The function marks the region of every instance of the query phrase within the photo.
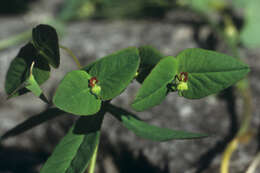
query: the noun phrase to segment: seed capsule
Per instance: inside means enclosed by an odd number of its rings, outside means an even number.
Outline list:
[[[97,82],[98,84],[98,81],[96,77],[92,77],[89,81],[89,85],[90,87],[94,87],[96,84]]]
[[[180,82],[177,86],[177,90],[180,91],[188,90],[188,86],[187,82]]]
[[[99,96],[101,92],[101,87],[99,85],[95,85],[95,86],[91,88],[91,92],[97,96]]]
[[[182,81],[186,82],[188,79],[188,72],[181,72],[180,75],[180,81]]]
[[[98,79],[96,77],[92,77],[89,81],[89,87],[91,87],[91,93],[92,93],[98,97],[99,97],[99,96],[101,92],[101,87],[96,83],[98,83]]]

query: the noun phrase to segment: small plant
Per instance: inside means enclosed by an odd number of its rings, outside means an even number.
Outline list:
[[[258,10],[260,6],[260,0],[238,0],[234,1],[216,0],[181,0],[176,3],[194,12],[206,23],[202,24],[211,28],[211,32],[216,36],[221,39],[221,44],[226,45],[227,49],[234,57],[242,59],[241,48],[245,48],[254,49],[259,47],[260,43],[260,37],[257,37],[260,27],[258,20],[260,16]],[[250,84],[250,79],[246,77],[235,85],[234,89],[238,91],[236,97],[238,97],[242,100],[243,110],[235,116],[240,116],[237,130],[234,131],[234,137],[232,137],[224,147],[225,148],[223,152],[220,167],[220,173],[228,173],[232,169],[230,165],[231,160],[235,159],[238,160],[238,158],[233,158],[232,155],[244,145],[249,143],[255,139],[257,134],[251,124],[254,115],[253,112],[253,96]],[[256,172],[257,166],[259,163],[260,153],[259,150],[244,172]],[[212,162],[207,162],[208,166]]]
[[[143,111],[159,104],[164,100],[167,95],[173,92],[178,92],[178,95],[190,99],[199,99],[218,92],[232,85],[244,77],[249,71],[249,67],[242,62],[232,57],[219,53],[197,48],[187,49],[179,53],[176,57],[170,56],[165,56],[155,49],[149,46],[142,46],[138,48],[134,47],[123,49],[102,58],[86,66],[81,67],[74,55],[72,55],[80,69],[67,73],[60,83],[52,100],[54,106],[34,117],[34,123],[30,123],[31,119],[28,120],[7,132],[1,138],[1,140],[21,133],[41,123],[64,113],[69,113],[80,117],[61,141],[40,171],[42,173],[77,173],[84,172],[89,166],[89,172],[93,173],[96,159],[103,117],[107,112],[112,115],[127,128],[132,131],[138,136],[155,141],[166,141],[176,139],[189,139],[205,137],[208,135],[162,128],[147,124],[132,113],[110,103],[110,101],[122,93],[133,80],[137,80],[141,86],[131,106],[136,111]],[[5,87],[8,98],[12,98],[24,94],[28,92],[32,92],[46,103],[51,104],[40,87],[40,85],[47,81],[50,75],[51,66],[58,69],[60,62],[60,58],[59,47],[69,51],[63,46],[59,46],[58,37],[55,29],[48,25],[39,25],[32,30],[32,41],[25,45],[11,63],[7,73]]]

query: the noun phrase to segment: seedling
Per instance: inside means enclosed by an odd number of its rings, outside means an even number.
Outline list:
[[[19,134],[36,125],[61,114],[69,113],[79,117],[68,133],[61,141],[40,171],[42,173],[82,173],[89,165],[89,172],[93,173],[100,136],[103,118],[107,112],[113,116],[127,128],[135,133],[137,136],[156,141],[165,141],[177,139],[190,139],[206,137],[207,135],[158,127],[148,124],[138,118],[132,113],[110,103],[110,101],[122,93],[133,80],[137,80],[141,86],[131,106],[136,111],[143,111],[160,104],[170,92],[178,92],[180,96],[190,99],[199,99],[218,92],[232,85],[244,77],[249,71],[249,67],[242,62],[230,56],[215,52],[197,48],[187,49],[179,53],[176,57],[170,56],[165,56],[155,49],[149,46],[142,46],[138,48],[134,47],[123,49],[102,58],[88,65],[83,67],[77,62],[79,69],[67,73],[60,83],[52,100],[53,106],[35,117],[39,117],[39,123],[29,123],[30,119],[4,134],[1,138],[1,141],[11,136]],[[33,29],[32,41],[25,45],[11,63],[7,73],[5,86],[6,92],[9,96],[13,97],[21,95],[31,91],[38,97],[49,103],[41,90],[40,85],[47,81],[51,71],[50,66],[58,68],[60,64],[60,58],[59,47],[67,49],[63,46],[59,46],[58,37],[54,28],[48,25],[39,25]],[[23,124],[27,128],[20,128]]]

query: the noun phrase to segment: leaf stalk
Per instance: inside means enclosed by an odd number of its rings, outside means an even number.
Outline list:
[[[60,45],[59,46],[60,48],[64,50],[71,56],[78,67],[80,70],[82,67],[78,59],[70,49],[64,46]]]

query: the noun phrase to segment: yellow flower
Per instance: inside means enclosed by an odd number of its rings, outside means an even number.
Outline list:
[[[188,90],[188,86],[187,82],[185,82],[181,81],[177,86],[177,90],[180,91]]]
[[[101,92],[101,87],[100,86],[96,84],[97,85],[95,85],[91,88],[91,92],[97,96],[99,96]]]

